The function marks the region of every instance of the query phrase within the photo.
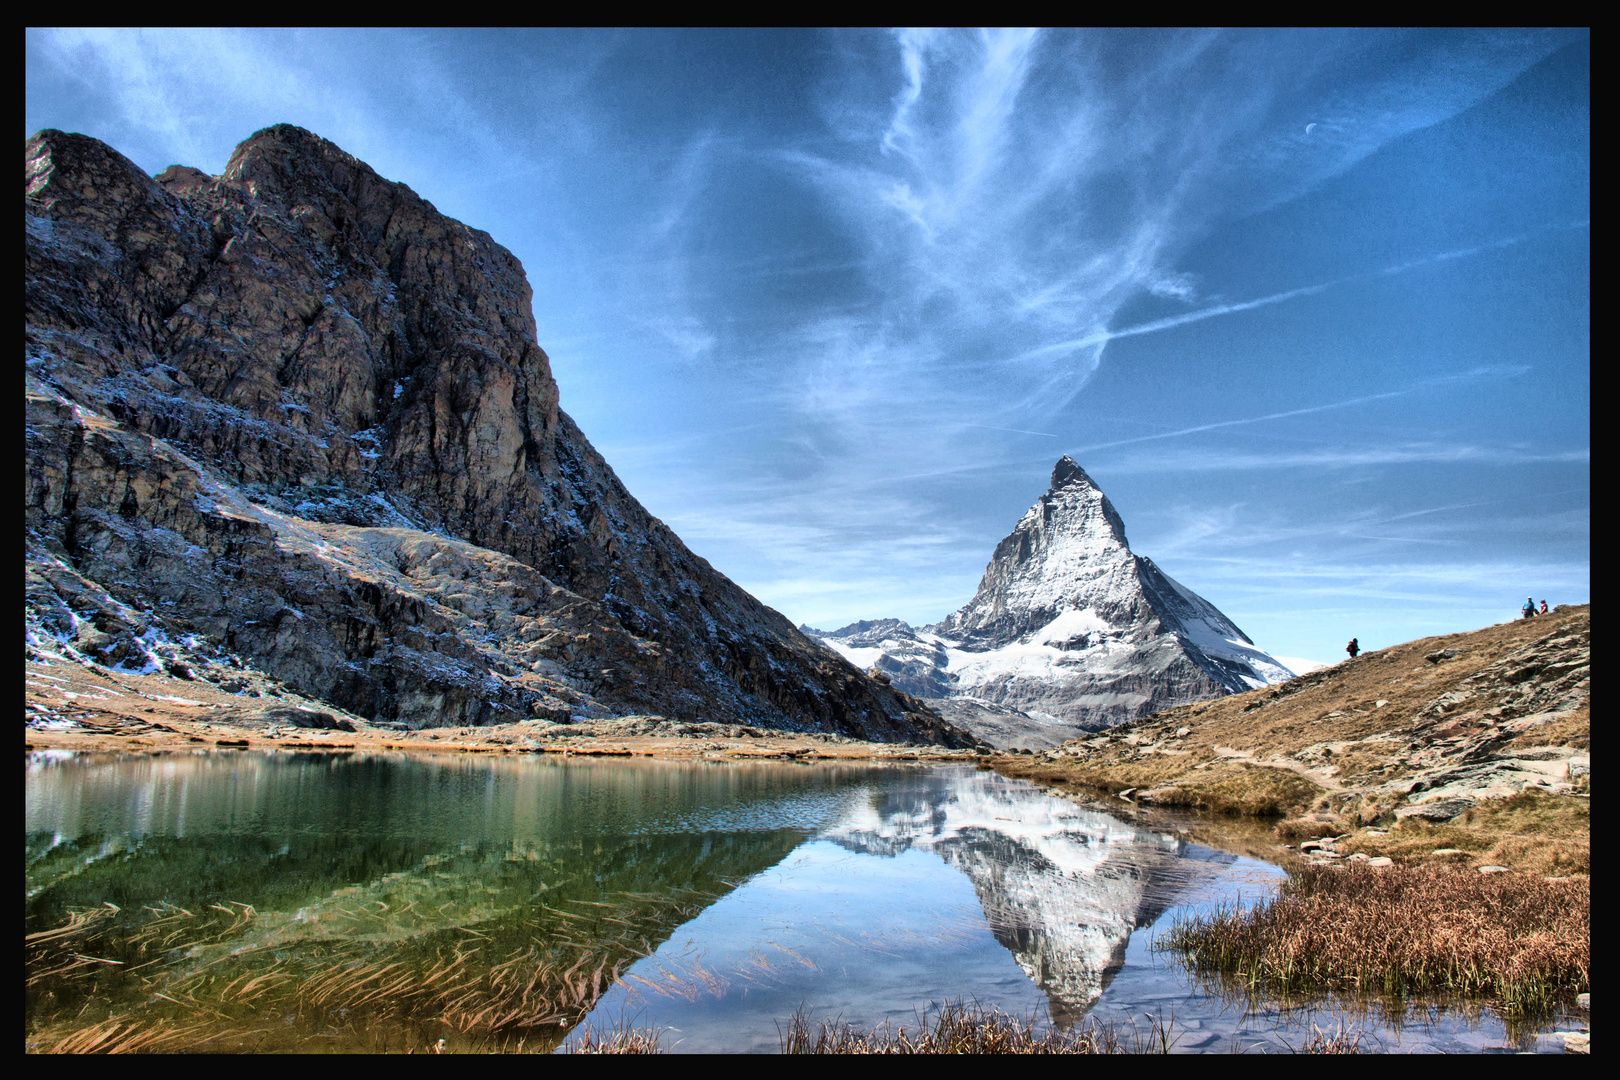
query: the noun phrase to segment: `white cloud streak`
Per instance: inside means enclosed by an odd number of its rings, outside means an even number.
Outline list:
[[[1329,403],[1270,413],[1259,416],[1212,422],[1173,430],[1081,447],[1081,452],[1090,452],[1146,442],[1176,438],[1217,430],[1238,427],[1344,409],[1405,396],[1451,384],[1495,377],[1512,377],[1526,374],[1531,368],[1521,365],[1476,368],[1469,371],[1427,379],[1403,388]]]
[[[1537,453],[1518,448],[1460,445],[1411,444],[1402,446],[1365,448],[1328,448],[1298,452],[1269,454],[1208,451],[1176,456],[1129,458],[1107,464],[1108,473],[1122,475],[1165,472],[1199,472],[1290,469],[1328,469],[1410,464],[1522,465],[1540,463],[1573,464],[1590,462],[1589,449]]]
[[[1246,301],[1217,305],[1116,330],[1106,330],[1032,349],[1015,359],[1026,360],[1088,348],[1099,348],[1114,340],[1169,330],[1209,319],[1232,315],[1323,293],[1330,289],[1350,283],[1397,275],[1428,266],[1516,246],[1531,238],[1531,234],[1525,233],[1463,248],[1442,252],[1363,273],[1342,276],[1326,282],[1291,289]],[[1589,222],[1582,221],[1558,228],[1579,228],[1588,226]],[[1165,296],[1163,288],[1148,282],[1148,289]]]

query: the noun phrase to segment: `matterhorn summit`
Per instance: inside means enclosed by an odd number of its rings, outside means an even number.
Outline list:
[[[1001,745],[1050,745],[1079,732],[1104,728],[1173,706],[1284,681],[1294,673],[1260,649],[1218,609],[1129,548],[1123,520],[1102,491],[1073,459],[1064,455],[1053,469],[1051,485],[997,546],[973,599],[933,627],[913,628],[895,619],[874,620],[815,635],[863,668],[878,668],[898,688],[929,699],[954,721]]]

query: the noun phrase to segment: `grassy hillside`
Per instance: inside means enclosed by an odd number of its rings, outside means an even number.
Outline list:
[[[1281,817],[1277,837],[1288,842],[1335,837],[1310,857],[1320,859],[1364,853],[1405,861],[1496,862],[1545,873],[1586,873],[1589,863],[1590,609],[1584,605],[1560,607],[1547,616],[1405,643],[1310,673],[1282,685],[1170,710],[1039,754],[1002,757],[996,767],[1015,775],[1104,789],[1139,802]]]

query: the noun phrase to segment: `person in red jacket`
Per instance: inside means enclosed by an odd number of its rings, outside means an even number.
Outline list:
[[[1355,659],[1360,651],[1357,638],[1351,638],[1346,647],[1346,651],[1351,659]]]

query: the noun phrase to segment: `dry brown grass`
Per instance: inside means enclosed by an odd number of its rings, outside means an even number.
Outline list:
[[[1293,841],[1339,836],[1351,831],[1353,825],[1342,818],[1326,816],[1290,818],[1276,824],[1274,834],[1278,840]]]
[[[1520,735],[1509,744],[1512,749],[1524,749],[1547,746],[1569,746],[1576,749],[1589,749],[1590,737],[1590,707],[1583,707],[1573,711],[1567,719],[1542,725]]]
[[[560,1048],[559,1052],[567,1054],[605,1055],[619,1055],[656,1054],[662,1052],[659,1047],[661,1031],[635,1028],[627,1025],[620,1025],[604,1032],[598,1032],[590,1028],[581,1029],[577,1036]]]
[[[1385,837],[1358,833],[1337,846],[1341,853],[1365,852],[1370,855],[1385,855],[1407,864],[1432,860],[1434,850],[1458,849],[1468,853],[1467,866],[1500,865],[1543,876],[1590,875],[1590,804],[1588,799],[1526,791],[1511,797],[1483,802],[1450,823],[1432,824],[1413,817],[1402,820]]]
[[[1152,1019],[1148,1031],[1135,1031],[1129,1045],[1116,1029],[1092,1025],[1079,1031],[1065,1033],[1052,1028],[1038,1029],[1034,1023],[989,1007],[959,1002],[943,1005],[931,1021],[920,1015],[915,1030],[888,1024],[864,1032],[840,1021],[813,1022],[801,1011],[790,1019],[780,1037],[783,1054],[1040,1054],[1168,1053],[1174,1044],[1173,1022]]]
[[[1140,792],[1176,785],[1155,793],[1152,805],[1203,810],[1237,816],[1274,816],[1310,806],[1322,795],[1325,789],[1299,773],[1289,769],[1259,766],[1240,761],[1222,762],[1206,770],[1193,773],[1180,759],[1164,757],[1109,765],[1091,766],[1015,758],[997,758],[993,767],[1003,774],[1049,784],[1073,784],[1115,793],[1134,788]]]
[[[1232,908],[1177,924],[1159,945],[1183,952],[1193,970],[1235,978],[1255,991],[1288,992],[1329,988],[1398,996],[1432,992],[1488,995],[1514,1013],[1532,1012],[1590,988],[1590,889],[1588,880],[1549,881],[1513,873],[1487,874],[1427,866],[1383,869],[1305,867],[1293,873],[1277,899],[1245,909]]]
[[[1381,777],[1391,769],[1391,763],[1385,755],[1363,752],[1350,751],[1331,757],[1332,764],[1337,767],[1339,780],[1344,781],[1364,777],[1375,782],[1381,782]]]
[[[1180,784],[1178,790],[1187,794],[1189,805],[1219,813],[1249,816],[1276,816],[1313,803],[1324,789],[1306,777],[1287,769],[1256,767],[1247,767],[1229,776],[1212,781],[1193,780]],[[1178,805],[1174,801],[1164,800],[1169,805]]]

